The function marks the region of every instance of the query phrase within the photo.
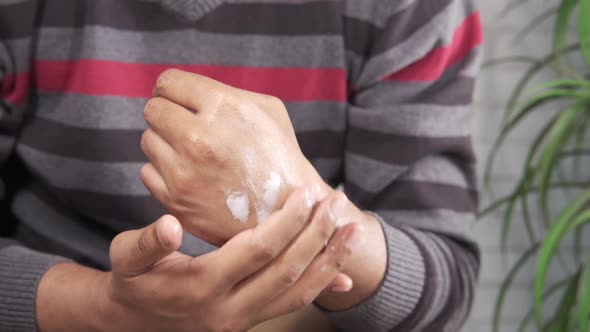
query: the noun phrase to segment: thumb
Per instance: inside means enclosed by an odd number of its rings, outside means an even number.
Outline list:
[[[136,230],[132,230],[121,233],[114,238],[111,244],[110,253],[111,265],[114,272],[123,274],[129,276],[136,276],[146,271],[159,261],[177,250],[181,244],[182,238],[182,229],[178,220],[174,217],[170,215],[164,215],[154,223],[142,229]]]

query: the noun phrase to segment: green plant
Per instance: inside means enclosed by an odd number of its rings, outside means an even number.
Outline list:
[[[523,331],[534,321],[537,331],[590,331],[590,250],[583,246],[582,230],[590,223],[590,178],[583,172],[582,163],[584,157],[590,157],[590,144],[587,140],[590,127],[590,0],[561,0],[557,7],[551,8],[533,20],[516,38],[521,38],[540,23],[552,18],[555,22],[552,52],[542,57],[533,56],[510,57],[493,61],[487,65],[496,65],[514,61],[529,64],[528,70],[524,72],[509,100],[503,115],[502,127],[489,155],[484,176],[484,187],[492,197],[490,181],[495,159],[500,148],[506,144],[507,137],[520,124],[546,104],[554,105],[557,111],[554,115],[537,134],[528,151],[521,175],[511,192],[507,195],[496,200],[480,212],[480,217],[500,210],[503,214],[501,237],[501,247],[505,252],[512,225],[516,215],[520,212],[531,244],[522,254],[502,283],[495,305],[493,330],[498,331],[505,299],[516,276],[527,262],[535,260],[534,305],[521,322],[518,331]],[[555,267],[555,260],[565,265],[561,259],[563,242],[566,237],[574,237],[574,265],[569,276],[555,283],[547,281],[548,270]],[[557,211],[552,210],[551,198],[556,192],[572,196],[567,203]],[[556,78],[530,88],[532,79],[541,72],[551,70]],[[547,300],[560,295],[559,303],[555,310],[547,310]],[[528,0],[518,0],[509,4],[505,11],[511,11]],[[569,42],[570,26],[577,24],[576,40]],[[571,65],[571,57],[580,55],[584,65]],[[536,222],[532,215],[533,209],[539,209],[540,222]],[[534,207],[530,204],[532,200],[538,202]],[[563,168],[572,165],[566,173]]]

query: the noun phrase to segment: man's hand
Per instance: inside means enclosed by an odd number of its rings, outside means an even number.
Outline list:
[[[220,245],[241,231],[265,220],[286,198],[293,189],[316,182],[321,182],[320,177],[300,151],[288,114],[282,102],[276,98],[231,87],[206,77],[172,69],[161,74],[154,90],[154,96],[145,107],[144,116],[150,127],[142,136],[141,147],[151,162],[141,170],[142,180],[153,195],[178,217],[187,231],[213,244]]]
[[[40,284],[37,299],[38,322],[42,332],[61,331],[244,331],[263,321],[297,310],[311,303],[339,274],[352,251],[361,244],[363,227],[355,223],[338,228],[334,213],[329,212],[342,203],[339,195],[329,197],[317,204],[318,192],[310,189],[295,191],[279,210],[270,216],[268,222],[240,233],[214,252],[195,258],[177,252],[182,236],[181,224],[172,216],[166,216],[146,228],[122,233],[113,240],[111,247],[112,272],[101,273],[71,264],[59,264],[47,271]]]

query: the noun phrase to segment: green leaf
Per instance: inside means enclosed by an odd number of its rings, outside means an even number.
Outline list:
[[[516,0],[511,2],[510,2],[501,10],[500,15],[503,16],[507,14],[513,10],[527,2],[529,0]]]
[[[578,315],[580,331],[589,331],[590,300],[590,264],[587,263],[583,268],[579,282],[578,289]]]
[[[548,288],[543,294],[543,301],[547,301],[555,294],[564,287],[569,285],[576,277],[567,277],[557,282]],[[534,316],[534,307],[532,307],[523,318],[519,324],[517,332],[524,332],[529,323],[533,320]]]
[[[530,210],[528,204],[528,195],[524,194],[525,195],[521,195],[520,199],[522,211],[523,218],[529,239],[530,242],[533,243],[537,241],[535,232],[530,214]]]
[[[506,251],[509,233],[511,227],[514,207],[519,196],[526,195],[530,188],[529,181],[532,183],[534,180],[534,173],[531,173],[532,163],[546,136],[553,126],[559,117],[559,114],[554,116],[551,120],[547,122],[535,138],[530,148],[524,164],[523,174],[525,175],[516,187],[513,193],[513,198],[507,202],[506,210],[504,215],[501,233],[501,247],[502,253]],[[534,233],[533,236],[529,235],[530,238],[534,237]]]
[[[582,79],[557,79],[555,80],[551,80],[547,82],[540,83],[533,88],[536,90],[542,90],[558,88],[563,89],[583,89],[581,90],[587,89],[586,94],[590,94],[590,82]]]
[[[574,227],[590,219],[590,209],[583,212],[578,215],[578,211],[590,201],[590,189],[578,196],[578,198],[567,206],[560,214],[546,236],[538,256],[535,280],[534,298],[535,314],[538,327],[541,328],[543,320],[542,307],[542,296],[545,284],[545,278],[553,256],[555,255],[557,247],[565,235]]]
[[[519,81],[508,100],[505,112],[504,111],[502,122],[504,125],[509,117],[510,112],[515,106],[528,82],[539,72],[544,69],[552,63],[558,58],[562,56],[579,50],[579,44],[574,44],[568,46],[558,53],[554,52],[542,59],[534,63],[527,71]],[[491,192],[491,172],[498,152],[509,131],[509,130],[499,134],[493,144],[486,162],[483,179],[483,187],[489,192]]]
[[[506,57],[503,57],[489,60],[483,63],[481,68],[483,70],[492,68],[496,66],[512,63],[528,63],[533,65],[539,62],[538,58],[527,56],[510,56]]]
[[[507,202],[515,198],[516,194],[512,193],[493,202],[478,213],[478,220],[493,212],[500,208],[503,205],[507,204]],[[550,189],[562,189],[566,188],[583,189],[590,187],[590,182],[555,182],[550,185]],[[538,192],[539,188],[532,186],[534,187],[529,187],[525,193],[526,195],[533,193]]]
[[[588,67],[590,67],[590,18],[589,20],[590,12],[590,0],[579,0],[580,4],[578,24],[579,28],[579,36],[582,52],[584,56],[585,61]]]
[[[547,225],[551,215],[548,200],[548,186],[552,176],[554,167],[559,157],[561,148],[563,147],[573,132],[572,127],[574,127],[580,113],[584,112],[584,108],[576,105],[563,111],[549,134],[549,139],[540,159],[539,166],[539,172],[541,180],[539,195],[540,197],[540,202],[546,223]]]
[[[572,174],[577,178],[581,178],[582,175],[580,171],[580,156],[589,155],[590,153],[590,149],[584,150],[586,142],[587,133],[590,128],[590,111],[581,122],[577,130],[574,144],[575,160],[574,159]]]
[[[517,42],[521,40],[539,25],[546,20],[554,16],[558,11],[559,7],[554,7],[547,10],[536,17],[519,32],[514,38]]]
[[[504,303],[506,295],[514,279],[518,273],[526,263],[538,250],[540,246],[540,243],[536,243],[522,254],[520,258],[515,262],[501,284],[494,308],[492,327],[492,332],[499,332],[499,324],[501,320],[502,310]]]
[[[554,37],[554,50],[558,52],[562,50],[565,44],[567,39],[567,35],[570,19],[573,11],[578,1],[579,0],[563,0],[560,5],[558,11],[557,18],[555,24]]]
[[[576,301],[576,295],[578,287],[578,280],[581,272],[578,272],[575,277],[570,283],[567,288],[562,297],[556,313],[552,319],[555,331],[561,332],[570,331],[570,314],[573,307]]]

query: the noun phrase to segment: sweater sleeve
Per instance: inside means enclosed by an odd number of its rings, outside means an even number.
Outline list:
[[[344,331],[455,331],[459,329],[470,311],[479,267],[479,250],[469,233],[477,206],[475,160],[471,142],[472,94],[479,63],[482,35],[479,17],[470,0],[357,1],[351,0],[348,5],[345,21],[346,46],[349,58],[349,83],[351,87],[349,122],[345,155],[345,190],[350,199],[361,208],[373,213],[382,224],[388,249],[388,262],[386,274],[379,289],[365,302],[347,311],[329,314],[335,325]]]
[[[8,1],[0,1],[0,164],[3,170],[7,160],[12,153],[18,128],[23,121],[29,87],[30,67],[34,28],[34,20],[38,5],[37,0],[12,0]],[[50,266],[66,259],[33,251],[20,245],[14,240],[0,237],[0,331],[25,332],[36,332],[35,299],[38,282]],[[14,180],[1,173],[0,199],[3,200],[0,223],[0,235],[8,224],[6,197],[7,183]]]

